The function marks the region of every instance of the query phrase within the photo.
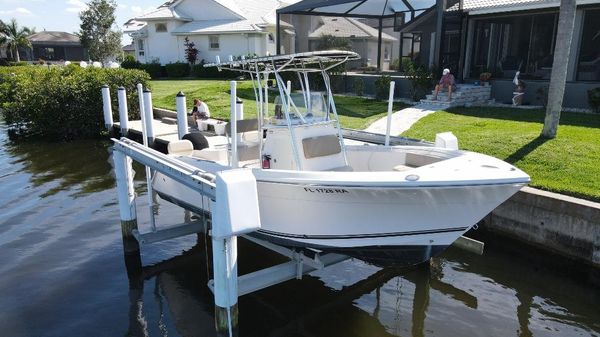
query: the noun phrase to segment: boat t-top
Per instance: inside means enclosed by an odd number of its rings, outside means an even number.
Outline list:
[[[251,168],[257,182],[261,229],[250,235],[275,244],[300,250],[311,249],[344,254],[381,265],[410,265],[425,261],[444,250],[485,216],[529,182],[529,175],[504,161],[483,154],[458,150],[456,146],[441,147],[425,144],[388,146],[353,142],[344,139],[332,92],[328,71],[348,61],[359,59],[359,55],[349,51],[319,51],[314,52],[233,60],[205,65],[244,73],[253,84],[257,110],[257,119],[240,119],[232,108],[231,121],[225,128],[227,136],[206,136],[205,145],[199,147],[186,140],[172,142],[169,146],[170,155],[205,172],[214,174],[240,167]],[[210,202],[196,192],[157,172],[152,185],[162,198],[195,212],[210,213]]]

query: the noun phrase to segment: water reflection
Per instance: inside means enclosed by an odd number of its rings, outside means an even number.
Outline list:
[[[302,281],[290,281],[240,298],[240,336],[459,336],[521,336],[548,335],[551,331],[564,335],[574,334],[595,336],[600,329],[599,323],[600,313],[593,311],[599,292],[593,287],[558,278],[556,270],[543,271],[540,279],[523,280],[511,272],[529,274],[535,266],[523,260],[515,269],[513,262],[505,259],[499,260],[499,252],[492,250],[489,260],[452,249],[441,258],[433,259],[431,265],[412,269],[380,269],[355,260],[350,260],[305,277]],[[207,289],[206,250],[201,235],[197,243],[192,249],[177,257],[140,269],[138,282],[130,283],[130,335],[147,335],[148,327],[143,313],[149,310],[159,310],[159,319],[154,321],[156,332],[164,322],[164,312],[168,311],[173,317],[177,333],[183,336],[215,336],[212,295]],[[281,262],[280,258],[251,243],[240,239],[240,268],[246,272]],[[143,310],[143,285],[148,286],[148,280],[154,280],[155,302],[152,309]],[[585,301],[570,291],[565,293],[551,286],[539,286],[549,281],[555,286],[562,282],[564,290],[581,287]],[[355,274],[345,278],[347,273]]]
[[[54,144],[42,143],[9,142],[0,122],[0,191],[0,231],[0,331],[7,336],[214,336],[213,298],[206,284],[211,272],[202,235],[143,246],[143,255],[123,256],[118,211],[108,152],[109,143],[104,141]],[[479,256],[452,249],[444,253],[431,267],[408,270],[380,269],[356,260],[349,260],[306,277],[300,281],[294,280],[240,298],[240,336],[345,336],[600,336],[600,289],[589,281],[588,269],[575,268],[572,262],[557,264],[556,259],[492,235],[481,239],[486,242],[486,254]],[[246,241],[240,240],[239,270],[242,274],[282,262],[284,258]],[[147,230],[148,218],[143,169],[135,167],[140,230]],[[190,218],[178,208],[163,202],[158,213],[158,226],[174,225]]]

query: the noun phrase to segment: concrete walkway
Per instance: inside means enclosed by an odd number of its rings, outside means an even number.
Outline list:
[[[420,119],[440,109],[441,108],[434,105],[426,104],[419,104],[411,107],[403,109],[392,114],[391,130],[390,135],[397,136],[408,129],[416,122]],[[387,119],[387,115],[371,124],[365,131],[375,133],[384,134],[386,133]]]

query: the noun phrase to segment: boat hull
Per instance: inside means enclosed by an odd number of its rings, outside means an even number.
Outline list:
[[[450,245],[496,207],[520,189],[524,184],[514,183],[450,186],[395,186],[388,184],[384,186],[357,186],[355,180],[351,186],[341,181],[320,185],[301,181],[296,183],[270,181],[257,176],[257,187],[261,220],[261,229],[252,235],[280,245],[302,249],[307,248],[340,253],[355,257],[380,265],[411,265],[425,261]],[[196,212],[210,212],[209,201],[192,190],[158,174],[155,178],[154,187],[163,198]]]

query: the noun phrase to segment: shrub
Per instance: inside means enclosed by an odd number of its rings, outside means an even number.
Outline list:
[[[148,84],[149,75],[140,70],[84,68],[70,66],[68,67],[17,67],[0,69],[0,98],[2,113],[7,124],[14,126],[26,126],[27,135],[33,134],[55,139],[70,139],[96,137],[104,131],[103,107],[101,91],[102,84],[110,85],[114,118],[118,119],[117,87],[122,86],[127,90],[129,119],[139,118],[139,113],[136,87],[137,83]]]
[[[590,106],[596,113],[600,113],[600,87],[598,87],[587,91],[588,97],[588,102]]]
[[[168,77],[178,78],[183,77],[189,76],[190,66],[188,63],[178,62],[174,62],[176,63],[170,63],[165,66],[166,72]]]
[[[376,99],[380,100],[384,100],[388,98],[389,96],[389,90],[391,79],[392,78],[388,75],[381,75],[375,82],[375,95]]]
[[[427,90],[431,87],[432,83],[432,74],[426,70],[424,66],[418,65],[409,59],[403,59],[402,67],[404,74],[408,79],[411,85],[410,95],[412,100],[416,101],[424,96]]]
[[[364,92],[364,81],[362,77],[355,77],[353,81],[353,92],[358,96],[363,96]]]
[[[137,61],[133,55],[127,54],[124,59],[121,63],[121,67],[127,69],[140,69],[143,67],[142,66],[141,62]]]
[[[155,60],[150,63],[141,64],[141,68],[140,69],[144,70],[149,74],[151,78],[156,78],[163,77],[163,68],[159,62]]]

